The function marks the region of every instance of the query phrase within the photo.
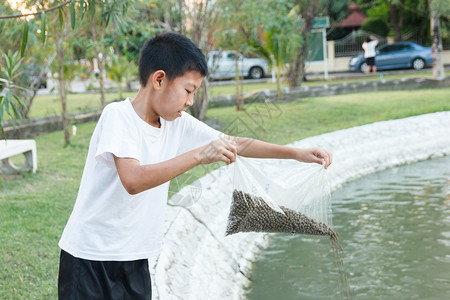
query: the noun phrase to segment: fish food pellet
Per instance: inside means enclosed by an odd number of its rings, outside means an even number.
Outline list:
[[[230,235],[240,232],[264,232],[279,233],[279,232],[329,236],[333,240],[337,240],[337,233],[330,227],[324,223],[308,217],[303,213],[281,206],[280,207],[284,214],[274,210],[267,204],[263,198],[237,190],[233,190],[233,200],[230,209],[227,226],[226,235]]]

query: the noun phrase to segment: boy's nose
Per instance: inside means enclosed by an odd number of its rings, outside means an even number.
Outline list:
[[[194,96],[192,95],[193,96],[189,96],[187,102],[186,101],[186,106],[192,106],[194,102]]]

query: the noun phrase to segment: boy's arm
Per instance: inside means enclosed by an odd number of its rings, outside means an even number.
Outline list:
[[[319,147],[309,148],[299,148],[277,145],[250,138],[236,137],[231,137],[227,136],[226,139],[232,139],[236,141],[237,145],[237,154],[245,157],[262,158],[294,159],[301,162],[322,164],[326,169],[332,162],[332,154],[329,152]]]
[[[141,165],[138,160],[131,158],[121,158],[114,156],[115,163],[121,182],[129,194],[136,194],[149,189],[160,185],[168,181],[200,164],[207,164],[220,161],[230,164],[236,160],[236,155],[240,155],[245,157],[264,158],[294,159],[302,162],[322,164],[326,168],[332,163],[332,154],[321,148],[308,148],[304,149],[277,145],[249,138],[225,136],[226,137],[217,140],[199,148],[187,152],[169,160],[160,163],[145,165]]]
[[[190,151],[180,155],[174,158],[160,163],[145,165],[141,165],[138,160],[131,158],[121,158],[114,156],[115,164],[122,184],[129,194],[136,194],[162,184],[187,171],[200,164],[207,164],[220,161],[224,162],[228,164],[235,161],[237,149],[234,143],[227,143],[224,139],[219,139],[204,146]]]

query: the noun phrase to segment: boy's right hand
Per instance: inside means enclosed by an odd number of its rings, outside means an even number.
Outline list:
[[[195,157],[200,164],[208,164],[221,161],[226,163],[227,165],[232,163],[236,161],[237,151],[237,145],[235,140],[226,138],[221,138],[199,148],[198,147],[198,152]]]

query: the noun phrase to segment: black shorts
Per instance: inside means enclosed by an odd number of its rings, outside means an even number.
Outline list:
[[[63,300],[110,299],[151,300],[151,282],[147,259],[132,261],[95,261],[82,259],[74,257],[61,249],[58,285],[58,299]]]
[[[369,66],[374,66],[375,64],[375,57],[369,57],[367,58],[366,59],[366,64]]]

